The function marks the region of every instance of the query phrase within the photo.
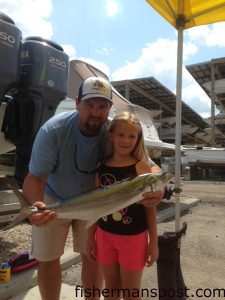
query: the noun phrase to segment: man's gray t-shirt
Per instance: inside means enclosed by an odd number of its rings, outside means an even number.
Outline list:
[[[103,126],[99,134],[93,137],[87,137],[82,134],[77,126],[78,116],[78,111],[73,112],[67,112],[59,114],[50,119],[42,126],[37,135],[32,149],[32,153],[29,167],[29,171],[35,176],[47,178],[47,183],[45,189],[45,193],[52,198],[56,200],[64,200],[72,197],[94,187],[94,173],[90,174],[85,174],[79,171],[91,171],[95,169],[98,162],[102,159],[105,146],[105,138],[106,126]]]

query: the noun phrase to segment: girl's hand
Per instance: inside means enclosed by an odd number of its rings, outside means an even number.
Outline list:
[[[28,219],[31,224],[36,226],[39,227],[43,226],[50,222],[54,217],[55,219],[56,213],[50,210],[45,210],[41,211],[40,209],[40,212],[36,212],[31,214]],[[38,208],[43,209],[47,206],[42,202],[34,202],[36,203],[32,204]]]
[[[159,204],[162,198],[162,191],[159,191],[155,192],[147,192],[143,194],[142,193],[143,198],[144,199],[138,202],[139,203],[145,206],[146,207],[150,207],[155,206]]]
[[[90,260],[96,261],[96,238],[95,240],[96,231],[97,227],[96,224],[93,224],[92,226],[88,228],[88,232],[87,249],[87,254]]]
[[[88,239],[87,246],[87,254],[90,260],[96,261],[96,243],[94,239]]]
[[[158,244],[157,242],[149,242],[147,250],[146,259],[146,267],[149,267],[154,264],[157,260],[159,255]]]

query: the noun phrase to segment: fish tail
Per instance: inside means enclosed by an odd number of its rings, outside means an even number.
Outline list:
[[[18,199],[20,203],[21,207],[19,214],[16,217],[11,223],[3,228],[3,231],[9,230],[10,229],[17,225],[23,221],[30,215],[31,211],[31,209],[30,209],[32,205],[30,205],[30,204],[25,197],[22,192],[21,192],[15,188],[11,186],[10,187],[13,191]]]
[[[9,230],[10,229],[17,225],[23,221],[28,217],[30,213],[27,213],[27,214],[24,212],[20,213],[19,213],[17,217],[8,225],[3,228],[3,231]]]

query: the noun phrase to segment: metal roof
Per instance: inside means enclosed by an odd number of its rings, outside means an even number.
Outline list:
[[[209,97],[211,100],[211,89],[206,87],[208,82],[210,88],[211,80],[212,82],[213,78],[212,76],[214,76],[215,84],[217,80],[219,82],[222,78],[224,81],[224,85],[223,89],[224,91],[217,92],[215,88],[216,97],[215,101],[215,105],[219,111],[224,113],[225,111],[225,57],[222,58],[214,59],[210,61],[194,64],[187,66],[186,67],[189,72],[200,86],[205,92]],[[225,124],[216,124],[216,128],[223,134],[225,133]],[[220,138],[216,137],[216,141],[223,145],[225,144],[225,138],[224,136]]]
[[[175,117],[176,111],[176,95],[163,85],[157,80],[153,77],[149,77],[145,78],[117,81],[113,81],[112,84],[117,90],[121,94],[132,103],[142,106],[154,112],[154,110],[161,110],[162,113],[158,120],[162,125],[162,127],[169,127],[168,124],[162,123],[163,119],[170,117]],[[206,128],[210,126],[203,120],[201,116],[186,104],[182,100],[182,125],[190,125],[198,128],[197,132],[204,132],[205,127]],[[195,135],[186,134],[182,136],[182,144],[195,144],[203,142],[197,139]],[[170,140],[163,138],[164,141],[171,142],[171,138]],[[154,119],[156,123],[158,119]],[[160,134],[160,128],[159,130],[159,136]],[[175,133],[174,135],[174,141],[175,139]]]

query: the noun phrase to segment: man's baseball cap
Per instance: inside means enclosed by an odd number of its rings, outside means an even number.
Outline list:
[[[78,99],[81,101],[93,98],[103,98],[107,100],[112,103],[113,103],[112,98],[112,87],[109,81],[101,77],[88,77],[82,84],[79,89],[78,95]]]

